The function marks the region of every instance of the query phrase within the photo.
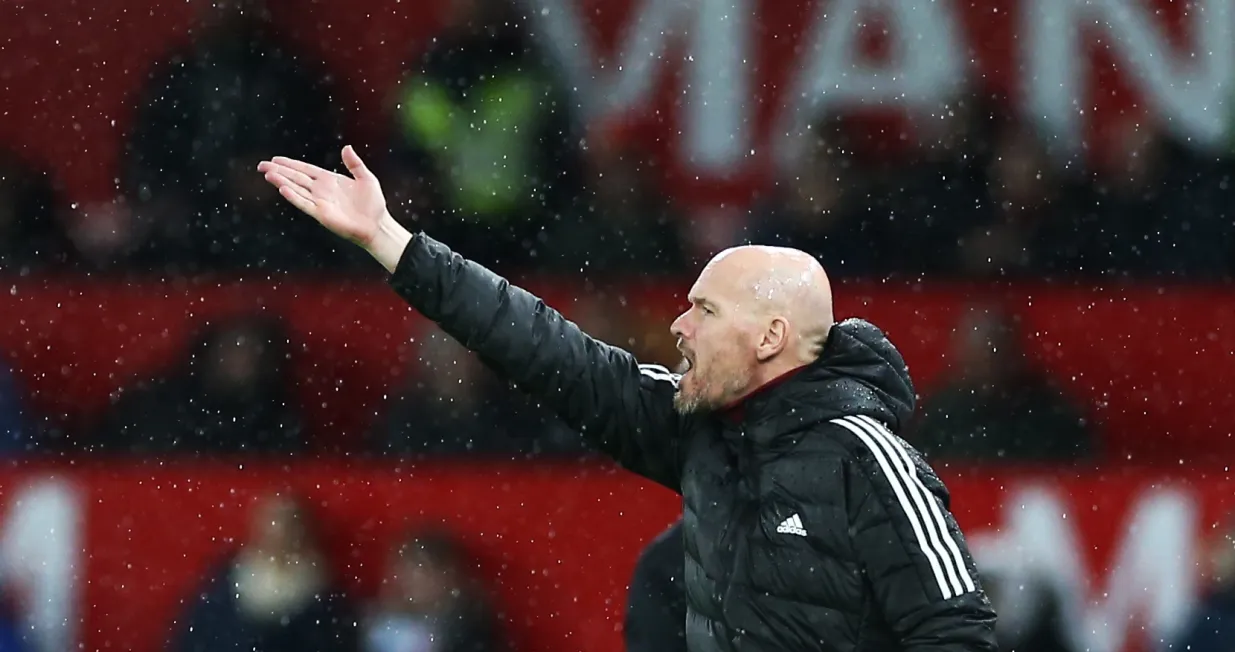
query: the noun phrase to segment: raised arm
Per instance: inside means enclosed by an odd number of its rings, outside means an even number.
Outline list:
[[[405,301],[481,357],[487,365],[545,403],[596,446],[626,468],[680,492],[680,423],[672,404],[678,378],[662,367],[638,364],[631,353],[596,340],[533,295],[475,263],[464,259],[423,233],[411,234],[388,214],[379,183],[349,145],[342,155],[352,177],[336,174],[300,161],[277,157],[258,166],[285,199],[330,230],[364,248],[391,273],[390,284]]]

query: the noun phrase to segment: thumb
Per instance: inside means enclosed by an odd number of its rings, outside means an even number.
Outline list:
[[[373,176],[354,149],[351,145],[346,145],[342,152],[342,159],[346,167],[351,175],[358,180],[369,178]]]

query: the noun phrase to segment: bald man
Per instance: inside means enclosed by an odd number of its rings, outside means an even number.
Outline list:
[[[595,340],[536,298],[422,233],[409,233],[389,213],[378,181],[349,146],[342,151],[349,176],[278,156],[258,168],[289,202],[333,232],[362,247],[390,272],[391,287],[407,302],[505,376],[554,409],[593,444],[628,469],[682,494],[688,651],[962,652],[995,650],[993,610],[982,589],[963,536],[951,514],[947,490],[917,452],[895,435],[913,412],[915,393],[902,356],[874,325],[854,318],[834,324],[830,285],[820,263],[799,251],[764,247],[739,247],[721,253],[704,268],[688,295],[689,307],[672,324],[687,369],[680,375],[660,366],[638,363],[629,352]]]

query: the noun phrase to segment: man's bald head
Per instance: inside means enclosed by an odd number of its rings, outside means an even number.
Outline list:
[[[812,256],[800,250],[782,247],[748,245],[727,249],[713,258],[700,275],[700,282],[706,276],[715,275],[707,284],[731,288],[732,297],[744,311],[747,318],[762,321],[784,319],[804,346],[802,363],[812,360],[825,339],[834,320],[830,282],[821,264]]]
[[[682,385],[684,399],[695,393],[694,408],[739,398],[760,384],[816,359],[834,321],[830,283],[820,263],[807,253],[789,248],[761,246],[742,246],[725,250],[712,259],[701,273],[690,294],[691,308],[674,322],[672,329],[692,369],[691,383]]]

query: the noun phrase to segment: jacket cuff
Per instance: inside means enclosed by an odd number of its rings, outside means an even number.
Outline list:
[[[406,297],[413,293],[420,284],[416,272],[417,249],[424,247],[424,233],[418,231],[413,234],[407,245],[402,252],[394,270],[387,279],[388,284],[401,296]]]

